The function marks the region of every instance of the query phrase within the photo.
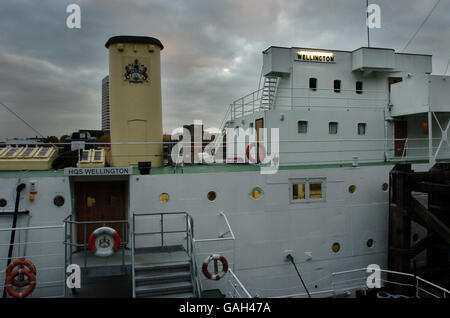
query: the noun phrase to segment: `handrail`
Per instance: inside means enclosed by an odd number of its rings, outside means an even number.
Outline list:
[[[125,247],[129,242],[129,222],[126,220],[113,220],[91,221],[81,221],[73,220],[72,213],[63,220],[65,232],[64,242],[65,248],[65,256],[66,266],[68,265],[68,261],[67,256],[71,264],[72,262],[72,253],[73,255],[72,247],[84,247],[84,251],[83,262],[84,268],[88,268],[88,242],[87,225],[92,224],[103,224],[104,227],[107,224],[121,224],[122,235],[121,236],[122,266],[126,265],[125,264]],[[84,231],[83,243],[77,243],[73,242],[72,227],[74,225],[83,225],[83,233]]]
[[[236,275],[230,268],[228,271],[237,283],[237,285],[241,288],[244,293],[246,297],[242,297],[242,295],[240,294],[236,288],[236,285],[232,285],[234,284],[229,280],[228,281],[235,291],[239,297],[240,298],[253,298],[253,297],[242,283]]]
[[[196,257],[194,242],[194,232],[193,221],[192,217],[188,214],[187,215],[187,223],[189,231],[188,234],[188,238],[190,246],[191,273],[192,281],[193,279],[194,290],[197,297],[201,298],[202,289],[202,285],[200,280],[199,278],[198,267]]]
[[[444,293],[444,297],[446,297],[446,293],[450,295],[450,291],[445,288],[444,288],[426,280],[414,274],[395,271],[382,269],[376,270],[377,271],[389,274],[394,274],[407,277],[413,278],[416,282],[415,285],[409,284],[406,285],[409,286],[414,286],[416,290],[416,295],[418,298],[418,291],[419,289],[435,297],[437,297],[437,296],[425,290],[424,290],[418,286],[418,281],[420,281],[439,290]],[[331,276],[333,277],[346,274],[360,272],[366,272],[368,268],[359,268],[361,269],[356,269],[352,270],[337,272],[332,273]],[[382,280],[385,282],[389,282],[395,284],[399,284],[399,283],[387,280]]]
[[[223,217],[225,221],[228,228],[228,229],[229,230],[224,233],[230,233],[231,237],[222,237],[220,236],[224,234],[219,234],[219,236],[218,238],[198,239],[194,239],[194,243],[199,243],[216,241],[235,240],[234,232],[233,231],[231,227],[227,217],[223,211],[221,211],[220,210],[219,215]]]

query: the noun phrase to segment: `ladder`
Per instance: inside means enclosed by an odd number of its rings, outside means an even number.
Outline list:
[[[273,106],[277,92],[279,81],[279,77],[265,77],[264,80],[264,84],[262,92],[261,97],[260,107],[263,109],[269,109]]]

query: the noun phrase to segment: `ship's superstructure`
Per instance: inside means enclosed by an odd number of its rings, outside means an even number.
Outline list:
[[[146,297],[195,297],[217,290],[225,296],[260,297],[330,297],[354,295],[356,289],[365,289],[366,271],[360,271],[372,263],[387,269],[388,247],[390,171],[396,162],[411,161],[416,171],[426,171],[437,161],[448,160],[449,78],[431,74],[431,56],[396,53],[392,49],[361,48],[352,52],[314,49],[270,47],[263,52],[262,86],[256,91],[232,103],[223,128],[253,128],[256,132],[257,159],[251,164],[210,163],[162,165],[162,133],[159,61],[162,44],[156,38],[120,36],[107,41],[110,57],[111,147],[80,152],[77,166],[58,170],[26,171],[27,160],[18,171],[0,171],[0,282],[5,280],[8,260],[27,258],[37,267],[37,284],[32,296],[94,296],[104,292],[122,291],[121,296]],[[271,153],[272,128],[279,131],[279,166],[277,173],[261,174],[262,157]],[[74,295],[66,285],[66,268],[72,264],[81,266],[82,284]],[[426,237],[426,229],[416,223],[412,228],[411,242]],[[292,262],[298,264],[305,287],[301,284]],[[0,153],[0,168],[6,150]],[[229,271],[221,278],[220,269]],[[97,150],[99,154],[98,162],[94,162]]]

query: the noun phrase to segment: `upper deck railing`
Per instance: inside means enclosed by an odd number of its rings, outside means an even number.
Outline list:
[[[318,108],[340,108],[379,109],[383,110],[387,105],[388,102],[386,90],[363,90],[360,94],[358,90],[342,89],[337,90],[330,88],[320,88],[312,89],[308,87],[295,87],[289,88],[277,87],[275,94],[268,103],[264,103],[261,96],[265,88],[259,89],[240,98],[232,102],[229,111],[227,111],[226,117],[232,120],[246,116],[257,112],[264,111],[276,108],[279,109],[290,109],[309,108],[313,107]]]
[[[430,161],[430,149],[433,156],[437,161],[450,159],[450,146],[446,143],[442,143],[442,138],[354,138],[310,138],[302,137],[302,139],[292,140],[267,141],[265,147],[268,155],[271,151],[270,146],[278,144],[280,165],[338,164],[352,163],[356,161],[360,163],[380,162],[419,161]],[[186,145],[191,152],[191,159],[190,164],[197,163],[205,164],[224,163],[230,164],[237,163],[250,163],[245,154],[237,160],[229,160],[226,154],[226,142],[210,142],[216,150],[221,148],[223,152],[223,157],[218,156],[211,161],[205,161],[204,151],[209,142],[172,141],[170,142],[116,142],[86,143],[86,146],[97,148],[108,148],[112,145],[129,145],[168,144],[173,145],[179,143]],[[113,153],[108,154],[108,158],[121,157],[127,157],[132,158],[137,156],[152,162],[152,158],[168,156],[172,154],[149,154],[131,153],[117,155]],[[183,170],[184,165],[175,163],[185,157],[181,152],[172,159],[173,163],[166,162],[166,165],[171,165],[176,173]],[[66,159],[72,159],[74,168],[81,156],[75,152],[68,155],[64,155]],[[71,145],[66,143],[56,143],[55,146],[60,147]],[[249,146],[249,142],[245,141],[244,149]],[[194,163],[196,153],[200,154]],[[235,141],[235,145],[243,142]],[[194,152],[194,148],[199,148]],[[206,154],[212,158],[211,154]]]

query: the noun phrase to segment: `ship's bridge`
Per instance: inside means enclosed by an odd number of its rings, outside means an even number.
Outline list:
[[[259,89],[232,102],[228,110],[224,128],[256,128],[258,141],[264,143],[269,152],[271,128],[279,128],[280,165],[346,163],[359,162],[370,163],[393,161],[430,161],[445,160],[449,158],[449,146],[447,142],[450,107],[447,102],[450,98],[450,81],[444,76],[432,75],[432,55],[397,53],[394,49],[365,47],[352,51],[346,51],[292,47],[269,47],[263,54],[263,64]],[[266,136],[258,134],[259,128],[267,128]]]

